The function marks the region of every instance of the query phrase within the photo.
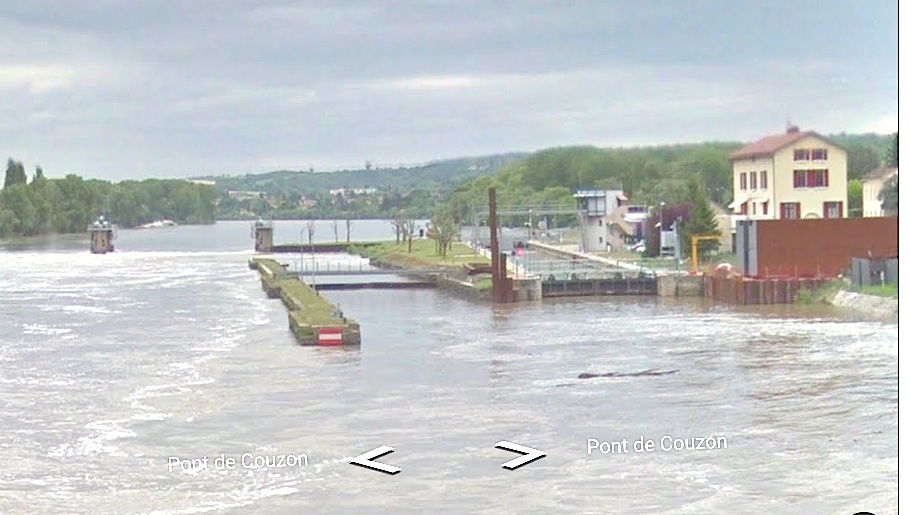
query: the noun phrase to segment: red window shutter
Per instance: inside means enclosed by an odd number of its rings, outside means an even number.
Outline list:
[[[829,187],[829,170],[825,169],[824,171],[823,169],[823,179],[824,183],[823,186],[825,187]]]
[[[817,186],[816,179],[817,175],[817,171],[813,170],[809,170],[808,172],[807,170],[807,186],[812,188]]]
[[[800,202],[796,202],[795,204],[794,202],[795,208],[795,219],[801,219],[800,210]]]
[[[838,213],[838,217],[845,217],[845,213],[843,209],[843,202],[838,200],[837,205]]]
[[[768,202],[763,202],[762,205],[763,215],[767,215],[768,213]]]
[[[799,171],[794,171],[793,174],[793,187],[796,188],[798,187],[798,181]]]

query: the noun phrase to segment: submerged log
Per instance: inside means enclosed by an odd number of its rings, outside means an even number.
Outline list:
[[[663,371],[655,369],[650,369],[642,371],[626,373],[618,372],[596,373],[583,373],[579,374],[578,379],[586,379],[604,377],[629,377],[652,376],[660,376],[673,374],[679,372],[679,369]]]

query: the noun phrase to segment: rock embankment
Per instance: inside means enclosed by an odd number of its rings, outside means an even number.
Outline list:
[[[848,291],[846,290],[840,290],[829,296],[826,300],[831,304],[837,307],[852,310],[875,317],[885,318],[898,317],[898,299],[884,297]]]

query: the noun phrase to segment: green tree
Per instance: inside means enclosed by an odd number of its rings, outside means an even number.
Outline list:
[[[4,185],[4,189],[17,184],[24,184],[28,181],[24,167],[21,162],[16,162],[11,157],[8,161],[5,177]]]
[[[880,164],[879,154],[869,145],[861,143],[850,143],[845,145],[847,152],[847,177],[850,179],[861,179],[871,172],[879,168]]]
[[[12,160],[8,163],[7,178],[9,183],[0,193],[0,236],[25,236],[52,232],[65,233],[82,232],[97,214],[105,213],[111,221],[125,228],[163,218],[174,220],[180,223],[213,223],[215,219],[217,195],[213,187],[180,180],[164,180],[126,181],[116,184],[98,180],[86,180],[71,174],[62,179],[47,179],[39,166],[31,182],[26,184],[21,164]]]
[[[887,156],[887,167],[898,167],[898,132],[893,135],[892,142],[888,149]]]
[[[895,175],[886,181],[879,195],[878,199],[881,201],[883,210],[889,215],[894,215],[898,213],[898,175]]]
[[[718,223],[701,184],[693,175],[686,183],[688,200],[692,205],[690,217],[682,226],[680,248],[683,256],[690,256],[691,251],[690,244],[692,236],[701,235],[720,235]],[[705,240],[698,243],[698,255],[704,255],[703,253],[715,251],[719,246],[719,240]]]
[[[12,231],[17,235],[31,235],[37,233],[38,225],[37,211],[34,206],[30,197],[27,185],[22,183],[16,183],[4,188],[2,192],[0,204],[6,209],[9,209],[14,215],[14,220],[12,220]]]
[[[861,179],[852,179],[848,181],[847,194],[848,216],[851,218],[857,218],[862,216],[863,210],[863,187]]]

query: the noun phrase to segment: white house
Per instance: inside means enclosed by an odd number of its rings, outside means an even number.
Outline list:
[[[883,167],[871,172],[862,180],[863,190],[863,217],[876,217],[885,215],[879,196],[884,184],[892,177],[898,174],[898,168],[893,168]]]
[[[733,184],[734,200],[728,207],[734,212],[731,221],[733,231],[737,221],[745,219],[773,219],[838,218],[847,216],[847,151],[814,131],[801,131],[795,126],[790,126],[785,133],[768,136],[744,146],[729,155],[733,168]]]
[[[619,215],[623,213],[627,199],[621,190],[580,190],[573,195],[577,200],[581,231],[580,248],[581,252],[604,252],[622,248],[624,240],[623,236],[628,230],[628,226]]]

